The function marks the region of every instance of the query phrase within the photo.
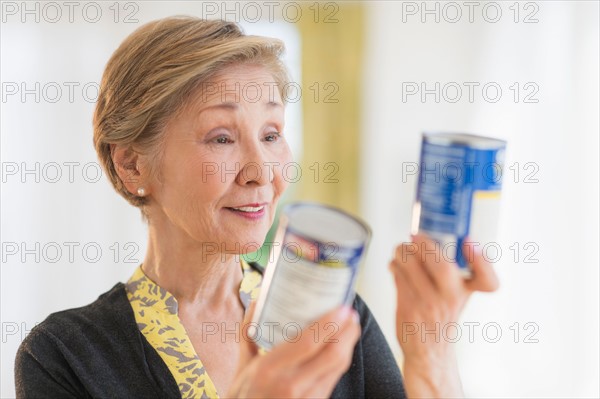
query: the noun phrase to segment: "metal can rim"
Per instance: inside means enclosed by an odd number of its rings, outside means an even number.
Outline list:
[[[506,147],[506,142],[505,140],[468,133],[446,132],[433,132],[427,131],[423,133],[423,139],[431,144],[446,145],[460,145],[478,149],[502,149]]]
[[[288,228],[295,234],[306,237],[319,242],[324,241],[319,237],[310,237],[310,235],[300,229],[290,226],[290,221],[289,219],[293,210],[302,207],[318,207],[327,209],[330,211],[336,212],[349,218],[359,225],[364,231],[365,235],[364,239],[356,240],[357,241],[351,240],[343,243],[345,248],[351,248],[360,245],[367,247],[372,237],[372,230],[368,223],[359,217],[352,214],[340,208],[334,206],[313,201],[293,201],[293,202],[286,204],[282,207],[282,215],[285,215],[288,220]]]

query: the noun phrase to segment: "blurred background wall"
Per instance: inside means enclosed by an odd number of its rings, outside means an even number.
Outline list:
[[[599,348],[598,208],[599,200],[599,7],[596,1],[436,2],[386,1],[356,2],[3,2],[1,33],[1,227],[2,257],[0,294],[2,327],[0,397],[14,397],[13,366],[15,352],[28,331],[52,312],[89,303],[113,285],[128,278],[145,254],[146,230],[139,213],[114,193],[98,166],[92,144],[91,120],[99,80],[107,59],[125,37],[143,23],[166,16],[182,14],[239,21],[247,33],[280,37],[289,49],[285,59],[301,92],[287,110],[287,133],[302,174],[283,200],[308,199],[334,204],[364,217],[375,233],[366,264],[359,279],[359,290],[376,316],[397,356],[402,358],[394,333],[395,291],[386,267],[395,245],[408,238],[416,178],[411,169],[418,158],[422,130],[465,131],[508,140],[498,242],[488,252],[503,285],[495,295],[474,295],[458,324],[461,335],[456,339],[466,395],[474,397],[599,397]]]

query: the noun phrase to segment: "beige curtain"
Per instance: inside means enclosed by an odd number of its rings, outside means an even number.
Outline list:
[[[359,173],[360,161],[359,157],[360,111],[360,90],[364,19],[363,6],[359,3],[319,3],[319,13],[315,13],[315,2],[303,3],[303,17],[299,22],[302,44],[303,155],[301,161],[302,177],[297,188],[296,198],[322,202],[340,207],[353,213],[359,213]]]

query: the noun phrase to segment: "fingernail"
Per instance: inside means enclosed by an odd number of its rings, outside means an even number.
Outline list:
[[[346,305],[344,305],[338,310],[335,316],[336,319],[340,321],[343,321],[347,319],[352,309],[350,306]]]
[[[254,342],[257,336],[257,331],[258,333],[257,327],[253,325],[249,325],[247,329],[247,335],[250,340]]]

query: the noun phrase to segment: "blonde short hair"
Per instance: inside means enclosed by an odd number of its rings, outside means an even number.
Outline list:
[[[284,50],[284,44],[278,39],[245,35],[237,24],[219,20],[207,20],[191,17],[170,17],[145,24],[128,36],[110,58],[103,74],[94,116],[94,144],[101,163],[115,189],[132,204],[141,208],[147,203],[147,199],[130,193],[117,173],[111,154],[111,144],[129,145],[138,152],[148,154],[151,160],[150,168],[156,172],[164,128],[170,118],[183,108],[190,95],[228,66],[248,64],[265,66],[271,73],[279,90],[282,100],[286,101],[285,88],[289,81],[288,73],[280,58]]]

